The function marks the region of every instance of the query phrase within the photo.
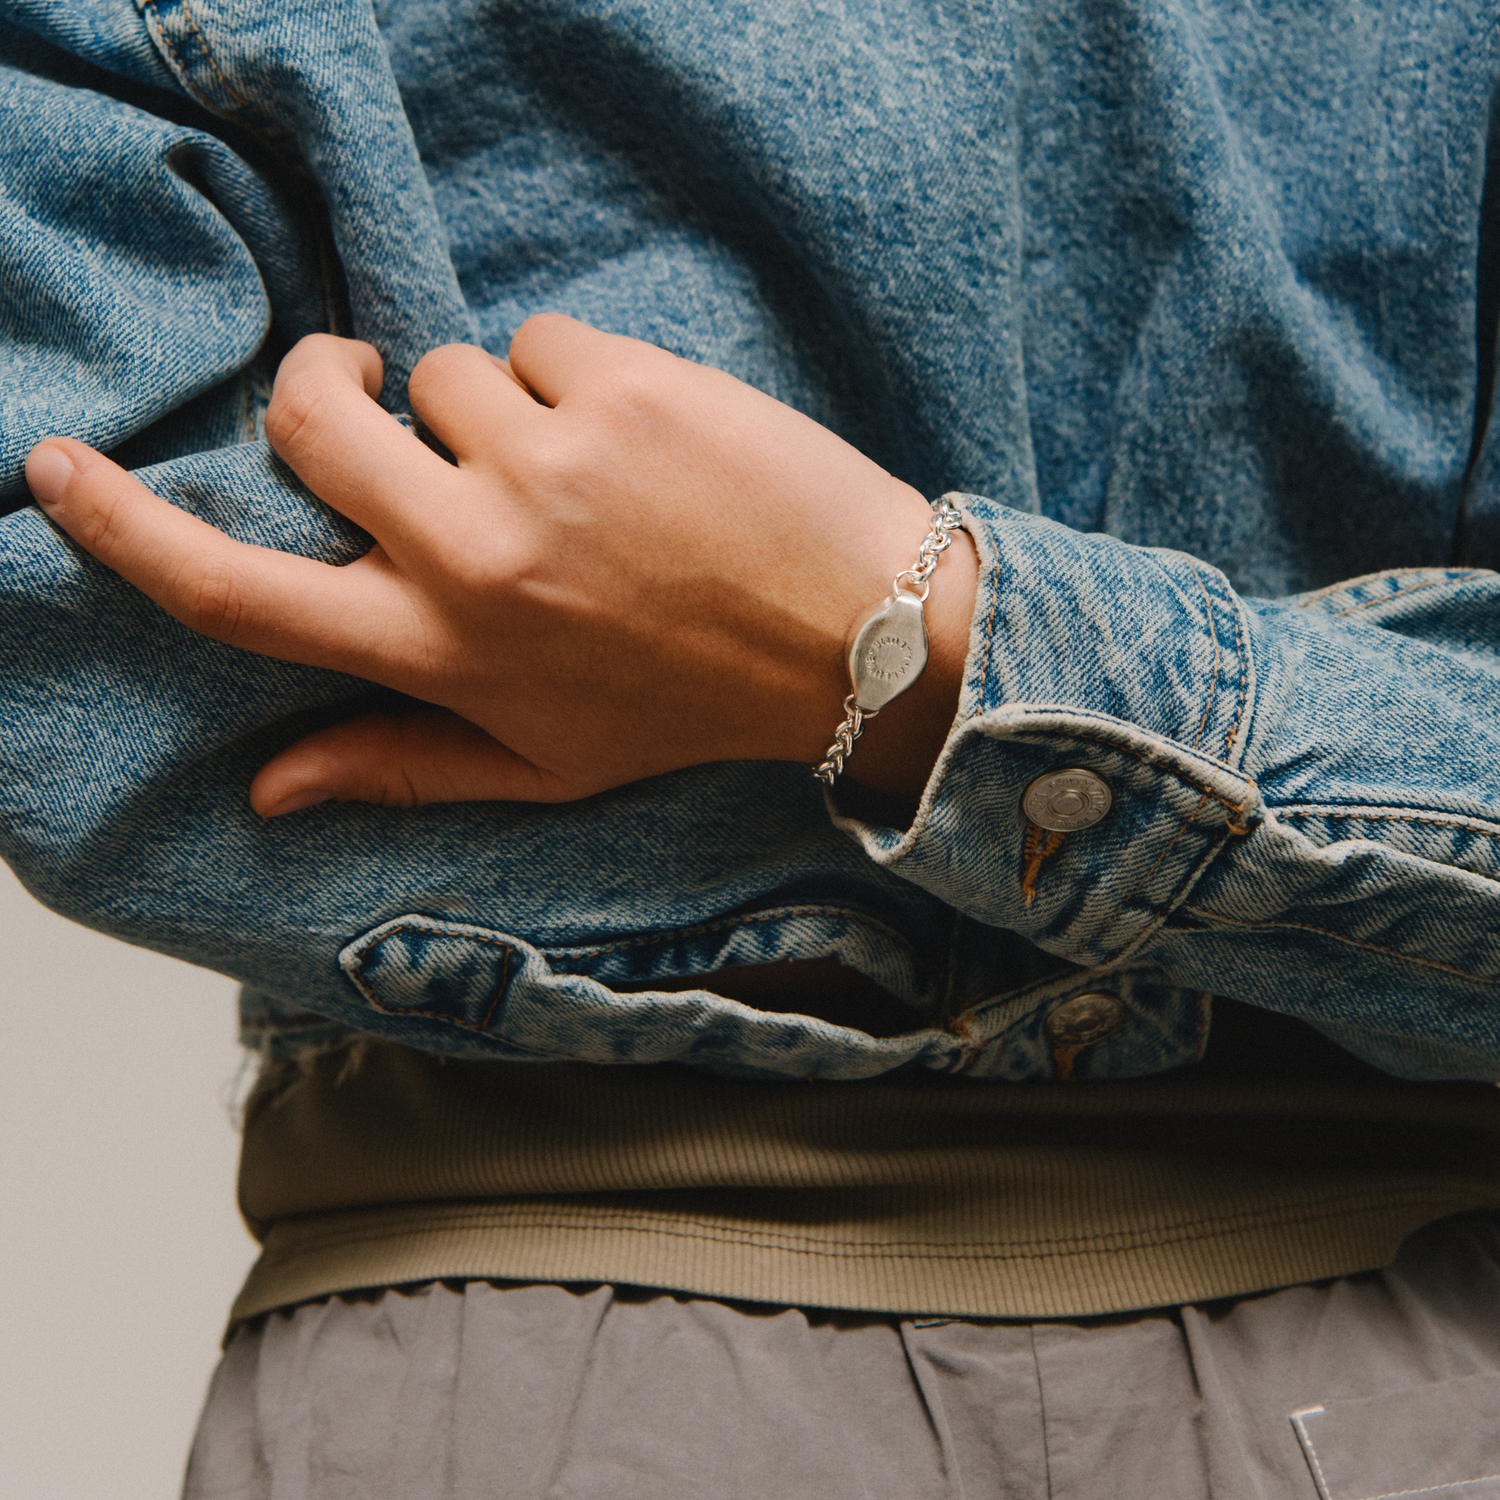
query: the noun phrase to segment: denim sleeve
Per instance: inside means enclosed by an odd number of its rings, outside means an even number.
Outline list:
[[[1014,931],[1051,953],[1105,971],[1144,962],[1160,966],[1170,981],[1300,1016],[1369,1061],[1410,1077],[1500,1077],[1500,574],[1476,569],[1393,570],[1273,602],[1239,597],[1219,570],[1180,552],[1139,548],[968,496],[968,524],[981,556],[980,587],[959,713],[909,828],[901,830],[834,813],[872,859],[983,923]],[[1096,824],[1069,832],[1045,832],[1026,819],[1021,798],[1037,776],[1077,766],[1106,782],[1113,806]]]

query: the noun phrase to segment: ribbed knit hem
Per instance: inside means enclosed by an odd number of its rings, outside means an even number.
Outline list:
[[[666,1069],[451,1063],[373,1042],[354,1054],[322,1054],[269,1069],[247,1111],[240,1203],[265,1248],[232,1312],[236,1320],[321,1296],[419,1280],[455,1278],[616,1282],[754,1302],[941,1316],[1034,1318],[1087,1316],[1251,1293],[1387,1265],[1410,1232],[1447,1214],[1500,1206],[1500,1091],[1481,1085],[1415,1085],[1384,1078],[1276,1080],[1152,1079],[1111,1084],[1001,1085],[921,1077],[854,1084],[751,1084]]]
[[[1299,1205],[1280,1192],[1274,1202],[1241,1204],[1235,1213],[1190,1213],[1174,1224],[1046,1242],[1031,1237],[972,1242],[906,1241],[886,1222],[801,1224],[735,1215],[675,1212],[652,1194],[627,1203],[554,1198],[487,1203],[422,1204],[312,1216],[275,1225],[231,1313],[232,1324],[282,1306],[360,1288],[448,1278],[635,1284],[733,1300],[942,1316],[1038,1318],[1085,1316],[1251,1293],[1384,1266],[1411,1231],[1448,1213],[1500,1205],[1500,1195],[1414,1185],[1350,1193],[1331,1190]]]

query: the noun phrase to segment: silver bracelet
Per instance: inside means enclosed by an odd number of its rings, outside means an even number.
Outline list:
[[[928,641],[923,608],[930,591],[930,579],[940,556],[952,543],[952,533],[962,527],[962,513],[946,496],[931,502],[933,513],[929,531],[920,544],[915,564],[895,577],[891,595],[859,626],[847,662],[853,691],[843,701],[845,716],[814,775],[827,786],[832,787],[866,722],[913,684],[921,674],[928,660]]]

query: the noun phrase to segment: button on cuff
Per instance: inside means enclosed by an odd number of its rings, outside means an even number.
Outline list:
[[[1045,830],[1059,832],[1070,832],[1090,827],[1098,822],[1110,811],[1113,799],[1108,785],[1093,772],[1083,768],[1065,768],[1039,776],[1027,787],[1022,800],[1023,811],[1032,823]]]
[[[1126,1018],[1126,1009],[1119,996],[1108,992],[1089,992],[1062,1002],[1049,1013],[1044,1023],[1044,1029],[1048,1037],[1056,1046],[1073,1048],[1091,1045],[1113,1034],[1122,1026]]]

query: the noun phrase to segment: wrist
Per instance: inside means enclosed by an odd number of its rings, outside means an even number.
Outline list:
[[[922,793],[958,711],[978,582],[979,562],[971,537],[957,529],[931,576],[929,594],[923,609],[928,645],[927,664],[910,688],[880,709],[878,716],[866,716],[857,752],[852,756],[844,774],[872,789],[913,801]]]

